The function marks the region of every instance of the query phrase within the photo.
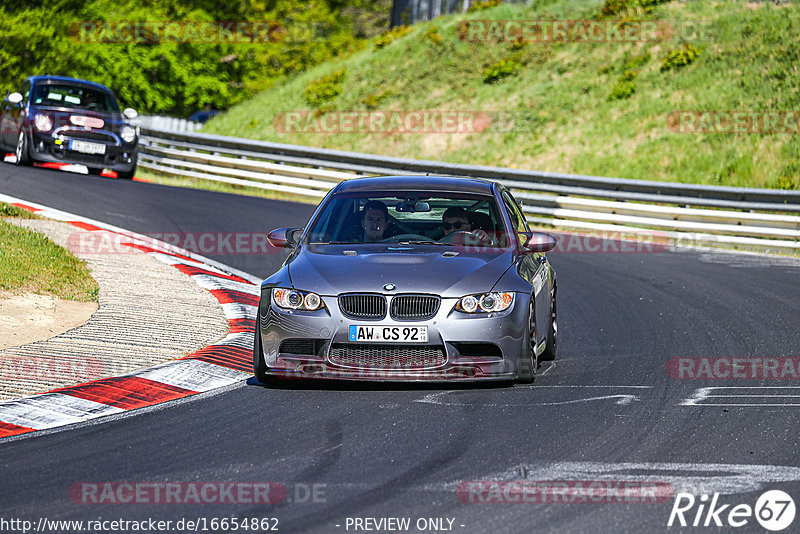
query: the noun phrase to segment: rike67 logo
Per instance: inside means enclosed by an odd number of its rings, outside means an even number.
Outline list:
[[[796,514],[795,504],[791,496],[781,490],[771,490],[764,493],[757,499],[754,507],[744,503],[736,504],[724,504],[720,502],[720,493],[714,493],[712,497],[704,493],[698,498],[691,494],[682,492],[677,494],[667,525],[669,528],[674,525],[682,527],[690,526],[715,527],[740,527],[751,524],[753,517],[765,529],[771,531],[782,531],[792,524]]]

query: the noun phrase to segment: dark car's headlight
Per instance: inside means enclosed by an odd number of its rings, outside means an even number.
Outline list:
[[[124,125],[121,129],[120,137],[126,142],[129,143],[133,142],[136,137],[136,132],[135,128],[129,125]]]
[[[510,292],[492,292],[488,293],[483,293],[468,295],[461,298],[456,304],[455,309],[462,312],[469,313],[484,313],[504,311],[510,307],[514,301],[514,293]]]
[[[42,132],[48,132],[52,129],[53,125],[52,119],[48,115],[40,113],[37,113],[34,117],[34,125],[36,129]]]
[[[324,304],[318,294],[312,292],[300,291],[295,289],[277,288],[272,288],[272,297],[273,301],[278,307],[286,309],[312,311],[324,308]]]

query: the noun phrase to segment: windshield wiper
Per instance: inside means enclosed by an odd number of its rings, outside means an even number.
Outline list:
[[[419,240],[417,241],[400,241],[399,244],[408,245],[428,245],[447,246],[452,245],[448,243],[444,243],[437,241]]]

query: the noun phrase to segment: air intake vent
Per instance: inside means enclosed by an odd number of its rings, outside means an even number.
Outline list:
[[[409,346],[353,344],[332,344],[329,355],[329,359],[332,364],[348,367],[375,369],[402,370],[419,370],[429,368],[440,367],[446,363],[446,357],[441,346]]]

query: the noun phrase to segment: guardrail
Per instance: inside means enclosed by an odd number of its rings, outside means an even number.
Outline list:
[[[728,187],[576,175],[390,157],[189,132],[165,131],[142,127],[140,166],[168,174],[273,190],[321,199],[337,182],[364,175],[429,174],[477,177],[501,182],[513,190],[532,224],[593,232],[619,232],[627,234],[657,233],[675,241],[702,245],[717,244],[745,248],[796,253],[800,248],[800,191]]]

